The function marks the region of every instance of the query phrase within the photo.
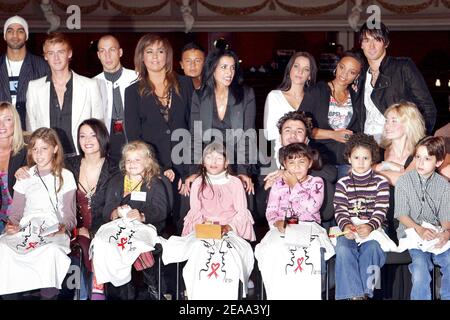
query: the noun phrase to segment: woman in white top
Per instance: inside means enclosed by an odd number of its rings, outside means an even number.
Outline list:
[[[279,131],[277,127],[277,122],[282,116],[288,112],[297,110],[302,102],[304,96],[305,88],[315,83],[317,71],[315,59],[308,52],[297,52],[290,59],[285,69],[283,80],[277,90],[272,90],[268,95],[266,99],[264,113],[264,122],[265,136],[268,141],[275,141],[275,148],[272,147],[272,155],[276,160],[278,166],[278,151],[281,146],[281,142],[279,138]]]

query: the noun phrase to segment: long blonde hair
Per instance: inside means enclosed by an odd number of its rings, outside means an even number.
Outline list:
[[[399,103],[396,103],[387,108],[384,114],[385,118],[392,111],[396,113],[405,129],[406,141],[406,145],[407,149],[414,153],[415,146],[421,138],[425,137],[425,123],[422,115],[418,108],[414,103],[410,102],[403,102]],[[385,149],[389,147],[392,143],[392,139],[387,139],[383,136],[381,143],[381,146]]]
[[[127,174],[125,166],[127,154],[135,151],[139,152],[145,159],[143,181],[149,189],[154,179],[158,178],[160,174],[160,167],[157,161],[154,153],[151,147],[147,144],[141,141],[133,141],[128,143],[123,147],[122,152],[122,156],[119,165],[121,171],[123,175]]]
[[[149,74],[144,62],[144,54],[147,47],[152,45],[155,43],[161,43],[167,53],[165,69],[165,82],[167,85],[167,89],[174,88],[178,96],[180,94],[178,81],[174,70],[173,69],[173,50],[171,45],[167,38],[164,38],[158,35],[152,34],[143,35],[138,42],[135,49],[134,60],[135,70],[139,75],[138,79],[139,83],[139,92],[140,96],[145,96],[151,94],[155,94],[155,87],[149,78]]]
[[[0,112],[4,111],[5,110],[9,110],[11,113],[13,118],[14,126],[14,130],[12,144],[11,148],[13,153],[13,155],[15,155],[25,146],[22,129],[21,126],[20,117],[16,109],[11,103],[6,101],[2,101],[1,103],[0,101]]]
[[[32,150],[37,140],[40,139],[46,143],[54,147],[58,147],[56,152],[53,157],[52,162],[52,167],[51,171],[54,176],[57,177],[59,182],[57,192],[60,191],[64,183],[62,175],[62,171],[64,167],[64,157],[63,148],[57,134],[53,129],[49,128],[42,127],[33,132],[30,138],[28,146],[27,159],[27,163],[29,167],[30,167],[36,164],[32,156]]]

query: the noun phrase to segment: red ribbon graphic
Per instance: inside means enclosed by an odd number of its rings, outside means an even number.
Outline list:
[[[31,249],[37,248],[36,247],[38,243],[39,242],[30,242],[28,248],[27,246],[26,250]]]
[[[216,272],[219,268],[220,267],[220,263],[212,263],[211,266],[212,271],[209,275],[208,273],[208,278],[209,278],[213,275],[214,275],[216,279],[218,276],[217,272]]]
[[[301,273],[303,270],[301,266],[302,262],[303,264],[304,259],[303,257],[299,258],[297,260],[297,268],[293,271],[296,273],[298,269]]]
[[[122,247],[122,250],[126,249],[125,248],[125,244],[127,243],[128,239],[127,237],[123,238],[120,238],[120,241],[122,242],[118,243],[118,247]]]

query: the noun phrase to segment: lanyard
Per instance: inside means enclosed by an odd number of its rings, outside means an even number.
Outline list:
[[[58,199],[56,187],[56,177],[57,176],[53,175],[54,179],[54,188],[56,203],[55,205],[51,197],[49,190],[47,186],[43,180],[39,172],[39,170],[36,165],[35,171],[46,190],[51,204],[53,208],[59,222],[63,221],[59,213],[58,203]]]

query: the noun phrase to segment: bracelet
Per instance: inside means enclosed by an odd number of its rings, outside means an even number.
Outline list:
[[[392,166],[390,162],[386,161],[382,161],[381,164],[382,167],[381,170],[384,171],[392,170]]]

